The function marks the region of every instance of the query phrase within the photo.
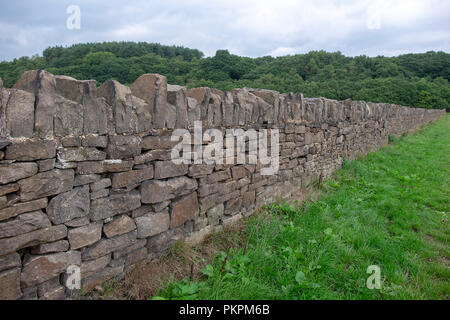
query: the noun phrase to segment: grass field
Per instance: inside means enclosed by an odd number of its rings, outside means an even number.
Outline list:
[[[177,274],[159,284],[156,291],[146,296],[139,293],[139,298],[162,299],[450,299],[449,243],[450,183],[450,116],[446,117],[411,135],[392,139],[388,146],[361,159],[347,163],[330,179],[309,191],[319,195],[301,204],[275,203],[243,222],[232,232],[227,231],[212,235],[204,244],[189,250],[182,243],[175,247],[167,259],[162,261],[159,269],[167,269],[176,264],[187,266],[170,271]],[[370,275],[366,269],[373,265],[379,266],[381,273],[381,289],[369,289],[365,283]],[[205,247],[217,248],[216,253],[203,254]],[[152,277],[152,273],[140,272],[141,276]]]

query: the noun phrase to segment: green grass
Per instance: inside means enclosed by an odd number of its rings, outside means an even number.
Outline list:
[[[412,135],[393,140],[390,145],[361,159],[346,163],[332,178],[321,185],[321,194],[318,200],[305,202],[301,206],[279,203],[271,205],[264,212],[249,219],[243,248],[221,252],[202,270],[204,277],[200,282],[184,281],[168,283],[159,293],[159,298],[174,299],[390,299],[450,299],[449,245],[449,230],[448,226],[450,190],[449,172],[450,166],[450,115]],[[381,268],[382,285],[380,290],[371,290],[366,287],[367,267],[374,264]]]

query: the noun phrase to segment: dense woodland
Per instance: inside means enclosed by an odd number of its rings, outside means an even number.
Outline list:
[[[167,76],[169,83],[193,87],[207,86],[227,90],[240,87],[264,88],[285,92],[301,92],[308,97],[324,97],[341,100],[349,98],[377,102],[387,102],[416,107],[435,108],[450,108],[450,54],[443,52],[429,52],[421,54],[407,54],[396,57],[369,57],[365,56],[347,57],[339,52],[312,51],[306,54],[291,55],[276,58],[269,56],[256,58],[242,57],[231,54],[226,50],[219,50],[214,57],[205,57],[201,51],[177,46],[166,46],[141,42],[107,42],[99,43],[78,44],[68,47],[53,47],[45,49],[42,56],[24,57],[8,62],[0,62],[0,75],[6,87],[11,87],[23,71],[33,69],[44,69],[52,73],[68,75],[80,79],[96,79],[100,84],[109,79],[115,79],[124,84],[130,84],[143,73],[158,73]]]

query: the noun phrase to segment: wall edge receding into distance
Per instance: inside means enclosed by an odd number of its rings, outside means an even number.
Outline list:
[[[144,259],[157,257],[164,253],[173,242],[184,238],[193,242],[198,241],[205,235],[252,213],[255,209],[281,197],[289,197],[316,177],[329,175],[340,166],[344,158],[352,159],[387,144],[389,135],[410,132],[445,115],[445,110],[411,108],[390,104],[346,100],[338,101],[321,98],[305,98],[300,94],[281,94],[275,91],[251,89],[238,89],[228,92],[207,88],[188,89],[168,84],[164,76],[153,74],[142,75],[129,87],[110,80],[97,89],[96,81],[81,81],[65,76],[56,76],[40,70],[25,72],[12,89],[0,88],[0,299],[62,299],[74,293],[66,287],[69,266],[80,266],[82,287],[84,291],[109,279],[122,276],[131,266]],[[239,129],[248,130],[279,129],[279,151],[276,155],[279,169],[271,175],[262,175],[262,163],[237,164],[234,156],[230,164],[209,163],[176,165],[171,160],[172,148],[179,143],[170,141],[174,129],[187,129],[192,132],[195,121],[201,121],[203,129]],[[249,142],[246,152],[251,153],[253,148]]]

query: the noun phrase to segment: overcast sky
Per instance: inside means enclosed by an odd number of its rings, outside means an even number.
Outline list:
[[[85,42],[120,41],[124,40],[154,42],[170,45],[180,45],[201,50],[207,55],[213,55],[217,49],[226,49],[235,54],[254,57],[269,55],[275,56],[308,52],[314,50],[338,51],[351,56],[365,54],[371,56],[381,55],[390,56],[412,52],[425,52],[430,50],[450,52],[450,0],[315,0],[311,1],[267,0],[168,0],[160,1],[138,0],[96,0],[38,0],[0,0],[0,61],[40,53],[48,46],[63,45]],[[78,5],[81,11],[81,29],[67,29],[67,10],[70,5]]]

